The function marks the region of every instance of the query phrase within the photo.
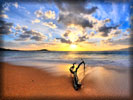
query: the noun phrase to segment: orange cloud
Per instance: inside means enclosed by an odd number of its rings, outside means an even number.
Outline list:
[[[51,28],[57,28],[56,24],[55,24],[52,22],[45,22],[41,24]]]
[[[48,12],[47,10],[44,14],[46,18],[51,19],[55,19],[55,12],[50,10]]]

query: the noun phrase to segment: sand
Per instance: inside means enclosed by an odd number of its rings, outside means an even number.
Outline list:
[[[29,98],[30,100],[33,99],[38,99],[40,98],[49,100],[54,99],[75,99],[73,100],[80,99],[95,99],[100,100],[100,98],[103,99],[107,100],[107,98],[117,99],[124,100],[129,98],[130,96],[130,81],[129,68],[124,68],[118,69],[120,68],[114,70],[112,66],[111,68],[98,67],[92,68],[94,67],[89,67],[86,72],[86,74],[82,82],[82,86],[80,90],[76,91],[74,89],[72,85],[72,79],[70,74],[68,75],[63,75],[57,76],[50,73],[44,70],[39,69],[30,67],[21,66],[13,65],[6,63],[1,63],[2,73],[2,97],[8,99],[15,99],[19,98],[24,99]]]

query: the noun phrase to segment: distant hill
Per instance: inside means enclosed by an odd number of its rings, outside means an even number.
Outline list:
[[[10,49],[0,48],[0,51],[19,51],[21,50]]]
[[[46,49],[42,49],[40,50],[35,50],[38,51],[49,51]]]
[[[10,49],[0,48],[0,51],[23,51],[25,50],[20,50]],[[40,50],[31,50],[32,51],[49,51],[46,49],[42,49]],[[27,50],[27,51],[31,51],[29,50]]]

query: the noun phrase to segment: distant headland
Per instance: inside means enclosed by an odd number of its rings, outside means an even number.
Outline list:
[[[0,51],[50,51],[46,49],[34,50],[20,50],[12,49],[0,48]]]

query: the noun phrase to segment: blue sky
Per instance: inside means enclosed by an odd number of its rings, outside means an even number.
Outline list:
[[[28,50],[41,49],[45,48],[51,50],[61,50],[65,51],[72,50],[79,50],[83,51],[90,50],[111,50],[125,48],[129,47],[130,31],[130,10],[131,6],[130,6],[129,2],[121,2],[117,3],[113,2],[88,2],[90,1],[82,2],[71,2],[65,1],[67,2],[40,2],[42,3],[36,2],[7,2],[3,3],[3,7],[2,12],[3,12],[0,16],[3,22],[0,27],[3,28],[1,34],[3,37],[4,45],[2,46],[6,48],[17,49]]]

